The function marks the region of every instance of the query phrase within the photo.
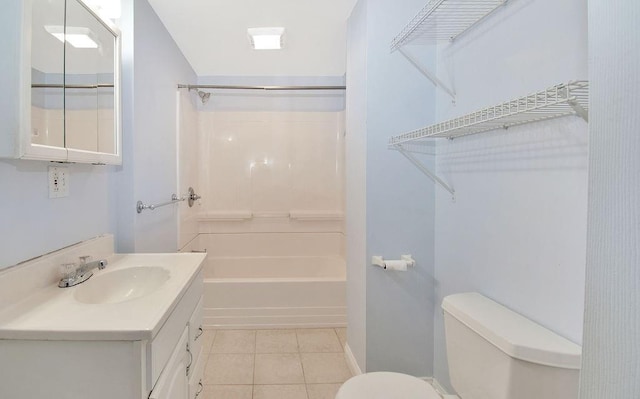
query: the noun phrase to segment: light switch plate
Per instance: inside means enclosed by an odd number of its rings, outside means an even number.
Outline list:
[[[55,166],[51,166],[48,168],[49,182],[49,198],[57,198],[68,197],[69,193],[69,171],[68,167]]]

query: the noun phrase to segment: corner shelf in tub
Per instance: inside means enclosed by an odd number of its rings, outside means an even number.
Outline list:
[[[198,216],[198,220],[202,222],[225,221],[243,221],[252,219],[253,216],[251,211],[245,210],[239,211],[218,211],[203,213]]]
[[[334,210],[292,210],[287,213],[254,213],[248,210],[240,211],[218,211],[205,213],[198,215],[198,220],[202,222],[229,222],[236,221],[240,222],[255,219],[264,219],[283,218],[300,221],[337,221],[342,220],[344,216],[343,212]]]

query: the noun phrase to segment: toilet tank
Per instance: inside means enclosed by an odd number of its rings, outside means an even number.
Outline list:
[[[443,301],[447,355],[451,384],[461,399],[578,399],[579,376],[581,361],[581,347],[511,310],[477,293],[463,293],[445,297]]]

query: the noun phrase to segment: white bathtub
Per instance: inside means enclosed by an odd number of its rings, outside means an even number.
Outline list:
[[[272,233],[268,234],[202,234],[199,244],[208,250],[208,256],[204,268],[205,283],[204,288],[204,326],[212,328],[279,328],[302,327],[333,327],[346,325],[346,267],[341,251],[341,235],[329,234]]]

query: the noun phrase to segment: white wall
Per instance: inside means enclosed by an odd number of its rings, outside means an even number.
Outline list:
[[[443,297],[452,293],[476,291],[490,297],[579,344],[582,338],[586,236],[587,164],[588,146],[587,123],[575,116],[453,140],[439,142],[437,149],[437,171],[456,191],[455,203],[446,191],[437,188],[435,256],[436,303],[439,308]],[[584,0],[522,0],[511,2],[455,42],[440,48],[438,74],[447,82],[452,82],[457,94],[455,107],[446,95],[438,94],[438,121],[444,120],[544,89],[555,84],[587,77],[587,9]],[[442,313],[438,310],[435,314],[435,378],[448,387],[448,377]]]
[[[180,90],[177,94],[178,108],[178,133],[177,137],[178,155],[178,192],[186,194],[191,186],[197,195],[202,195],[202,187],[199,183],[200,150],[199,135],[199,120],[196,103],[199,99],[195,93],[184,90]],[[200,211],[200,201],[196,201],[192,207],[182,206],[178,207],[179,215],[178,249],[182,250],[188,244],[198,236],[198,221],[197,216]]]
[[[202,172],[201,184],[204,195],[202,202],[202,213],[223,216],[227,213],[248,212],[257,218],[301,212],[343,216],[343,181],[344,170],[343,149],[344,143],[341,112],[200,112],[202,147],[203,153],[200,166]]]
[[[591,0],[589,4],[589,37],[591,93],[589,211],[586,287],[585,331],[581,385],[581,399],[617,398],[622,399],[636,399],[640,390],[640,345],[638,339],[640,328],[640,212],[640,114],[640,101],[637,94],[640,89],[640,32],[637,22],[640,18],[640,3],[633,1],[612,2],[600,0]]]
[[[347,343],[360,369],[366,371],[366,216],[366,155],[367,143],[366,139],[367,117],[367,2],[358,1],[348,21],[347,46],[347,79],[345,157],[345,221],[347,280]]]
[[[150,0],[152,4],[199,76],[216,75],[255,76],[295,76],[343,75],[345,70],[345,43],[346,19],[356,0],[293,1],[289,0],[215,0],[193,0],[186,2],[170,0]],[[284,49],[277,51],[257,51],[252,49],[247,34],[247,28],[280,26],[285,28]]]
[[[433,353],[433,220],[435,203],[433,184],[399,154],[386,148],[390,136],[433,122],[435,110],[434,90],[417,70],[398,53],[390,54],[389,47],[391,40],[424,4],[422,0],[404,2],[400,4],[379,0],[363,0],[357,6],[350,20],[349,47],[353,62],[348,64],[347,81],[351,85],[348,92],[348,121],[347,137],[353,145],[347,152],[347,161],[360,163],[350,166],[352,179],[366,178],[366,188],[358,181],[353,189],[349,177],[347,181],[348,198],[366,202],[366,206],[355,201],[347,209],[347,213],[360,206],[355,215],[350,215],[352,226],[347,225],[347,245],[352,254],[348,256],[350,288],[357,287],[356,295],[364,294],[358,280],[366,276],[366,310],[359,297],[355,297],[350,309],[350,321],[361,322],[366,318],[366,371],[390,370],[422,376],[432,375]],[[405,273],[388,272],[370,265],[371,255],[381,255],[388,259],[398,259],[401,254],[412,254],[417,261],[416,267]],[[358,345],[364,334],[361,330],[349,333],[349,344]],[[429,63],[434,61],[429,53],[420,55]],[[366,253],[362,253],[363,238],[366,240]],[[423,160],[432,164],[432,156]],[[361,168],[365,159],[366,169]],[[356,312],[367,312],[364,316]]]

